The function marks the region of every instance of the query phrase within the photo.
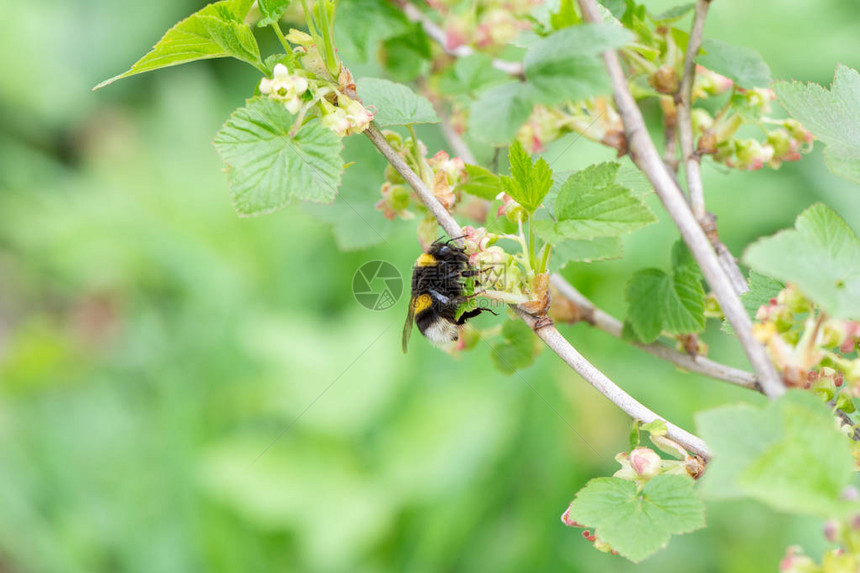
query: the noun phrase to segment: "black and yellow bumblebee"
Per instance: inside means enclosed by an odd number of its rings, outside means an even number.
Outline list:
[[[480,272],[469,264],[469,258],[464,249],[460,247],[451,239],[444,241],[440,239],[432,243],[429,249],[418,257],[414,265],[411,286],[411,297],[406,321],[403,332],[402,347],[405,354],[414,322],[422,334],[435,345],[439,345],[458,340],[460,327],[468,320],[477,316],[486,311],[497,314],[491,310],[486,308],[477,308],[463,312],[458,318],[457,311],[470,297],[464,295],[464,279],[478,276]]]

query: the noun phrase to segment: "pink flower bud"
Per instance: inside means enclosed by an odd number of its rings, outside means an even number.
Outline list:
[[[792,546],[787,549],[786,556],[780,561],[779,570],[782,573],[811,573],[816,570],[816,565],[810,558],[801,554],[802,549],[798,546]]]
[[[840,523],[833,519],[828,519],[825,523],[823,527],[823,533],[825,537],[829,543],[836,543],[839,537]]]
[[[634,471],[642,478],[649,479],[659,474],[660,470],[661,459],[659,455],[651,449],[643,447],[639,447],[632,450],[629,457],[630,464]]]
[[[860,491],[854,486],[848,486],[844,488],[840,495],[841,498],[847,501],[856,501],[860,500]]]

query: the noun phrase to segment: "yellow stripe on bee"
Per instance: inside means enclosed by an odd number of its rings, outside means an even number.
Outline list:
[[[437,264],[437,260],[433,255],[426,253],[421,254],[416,261],[415,266],[423,267],[428,266],[432,266]]]
[[[417,314],[430,307],[432,302],[430,295],[426,294],[422,294],[415,298],[414,298],[412,303],[413,305],[414,313]]]

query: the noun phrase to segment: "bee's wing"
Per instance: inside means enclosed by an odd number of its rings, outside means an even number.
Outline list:
[[[414,296],[409,301],[407,318],[403,329],[402,340],[402,349],[403,353],[407,352],[408,343],[413,327],[415,311],[415,306],[416,300]]]

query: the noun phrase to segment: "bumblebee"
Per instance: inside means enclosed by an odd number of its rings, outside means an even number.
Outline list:
[[[411,297],[402,339],[402,349],[405,354],[414,322],[422,334],[434,344],[438,345],[458,340],[460,327],[468,320],[477,316],[486,311],[497,314],[488,308],[478,308],[466,311],[457,317],[458,308],[470,298],[464,295],[464,279],[478,276],[480,272],[469,264],[469,258],[465,251],[450,239],[446,241],[439,239],[433,243],[427,251],[418,257],[414,266],[411,285]]]

